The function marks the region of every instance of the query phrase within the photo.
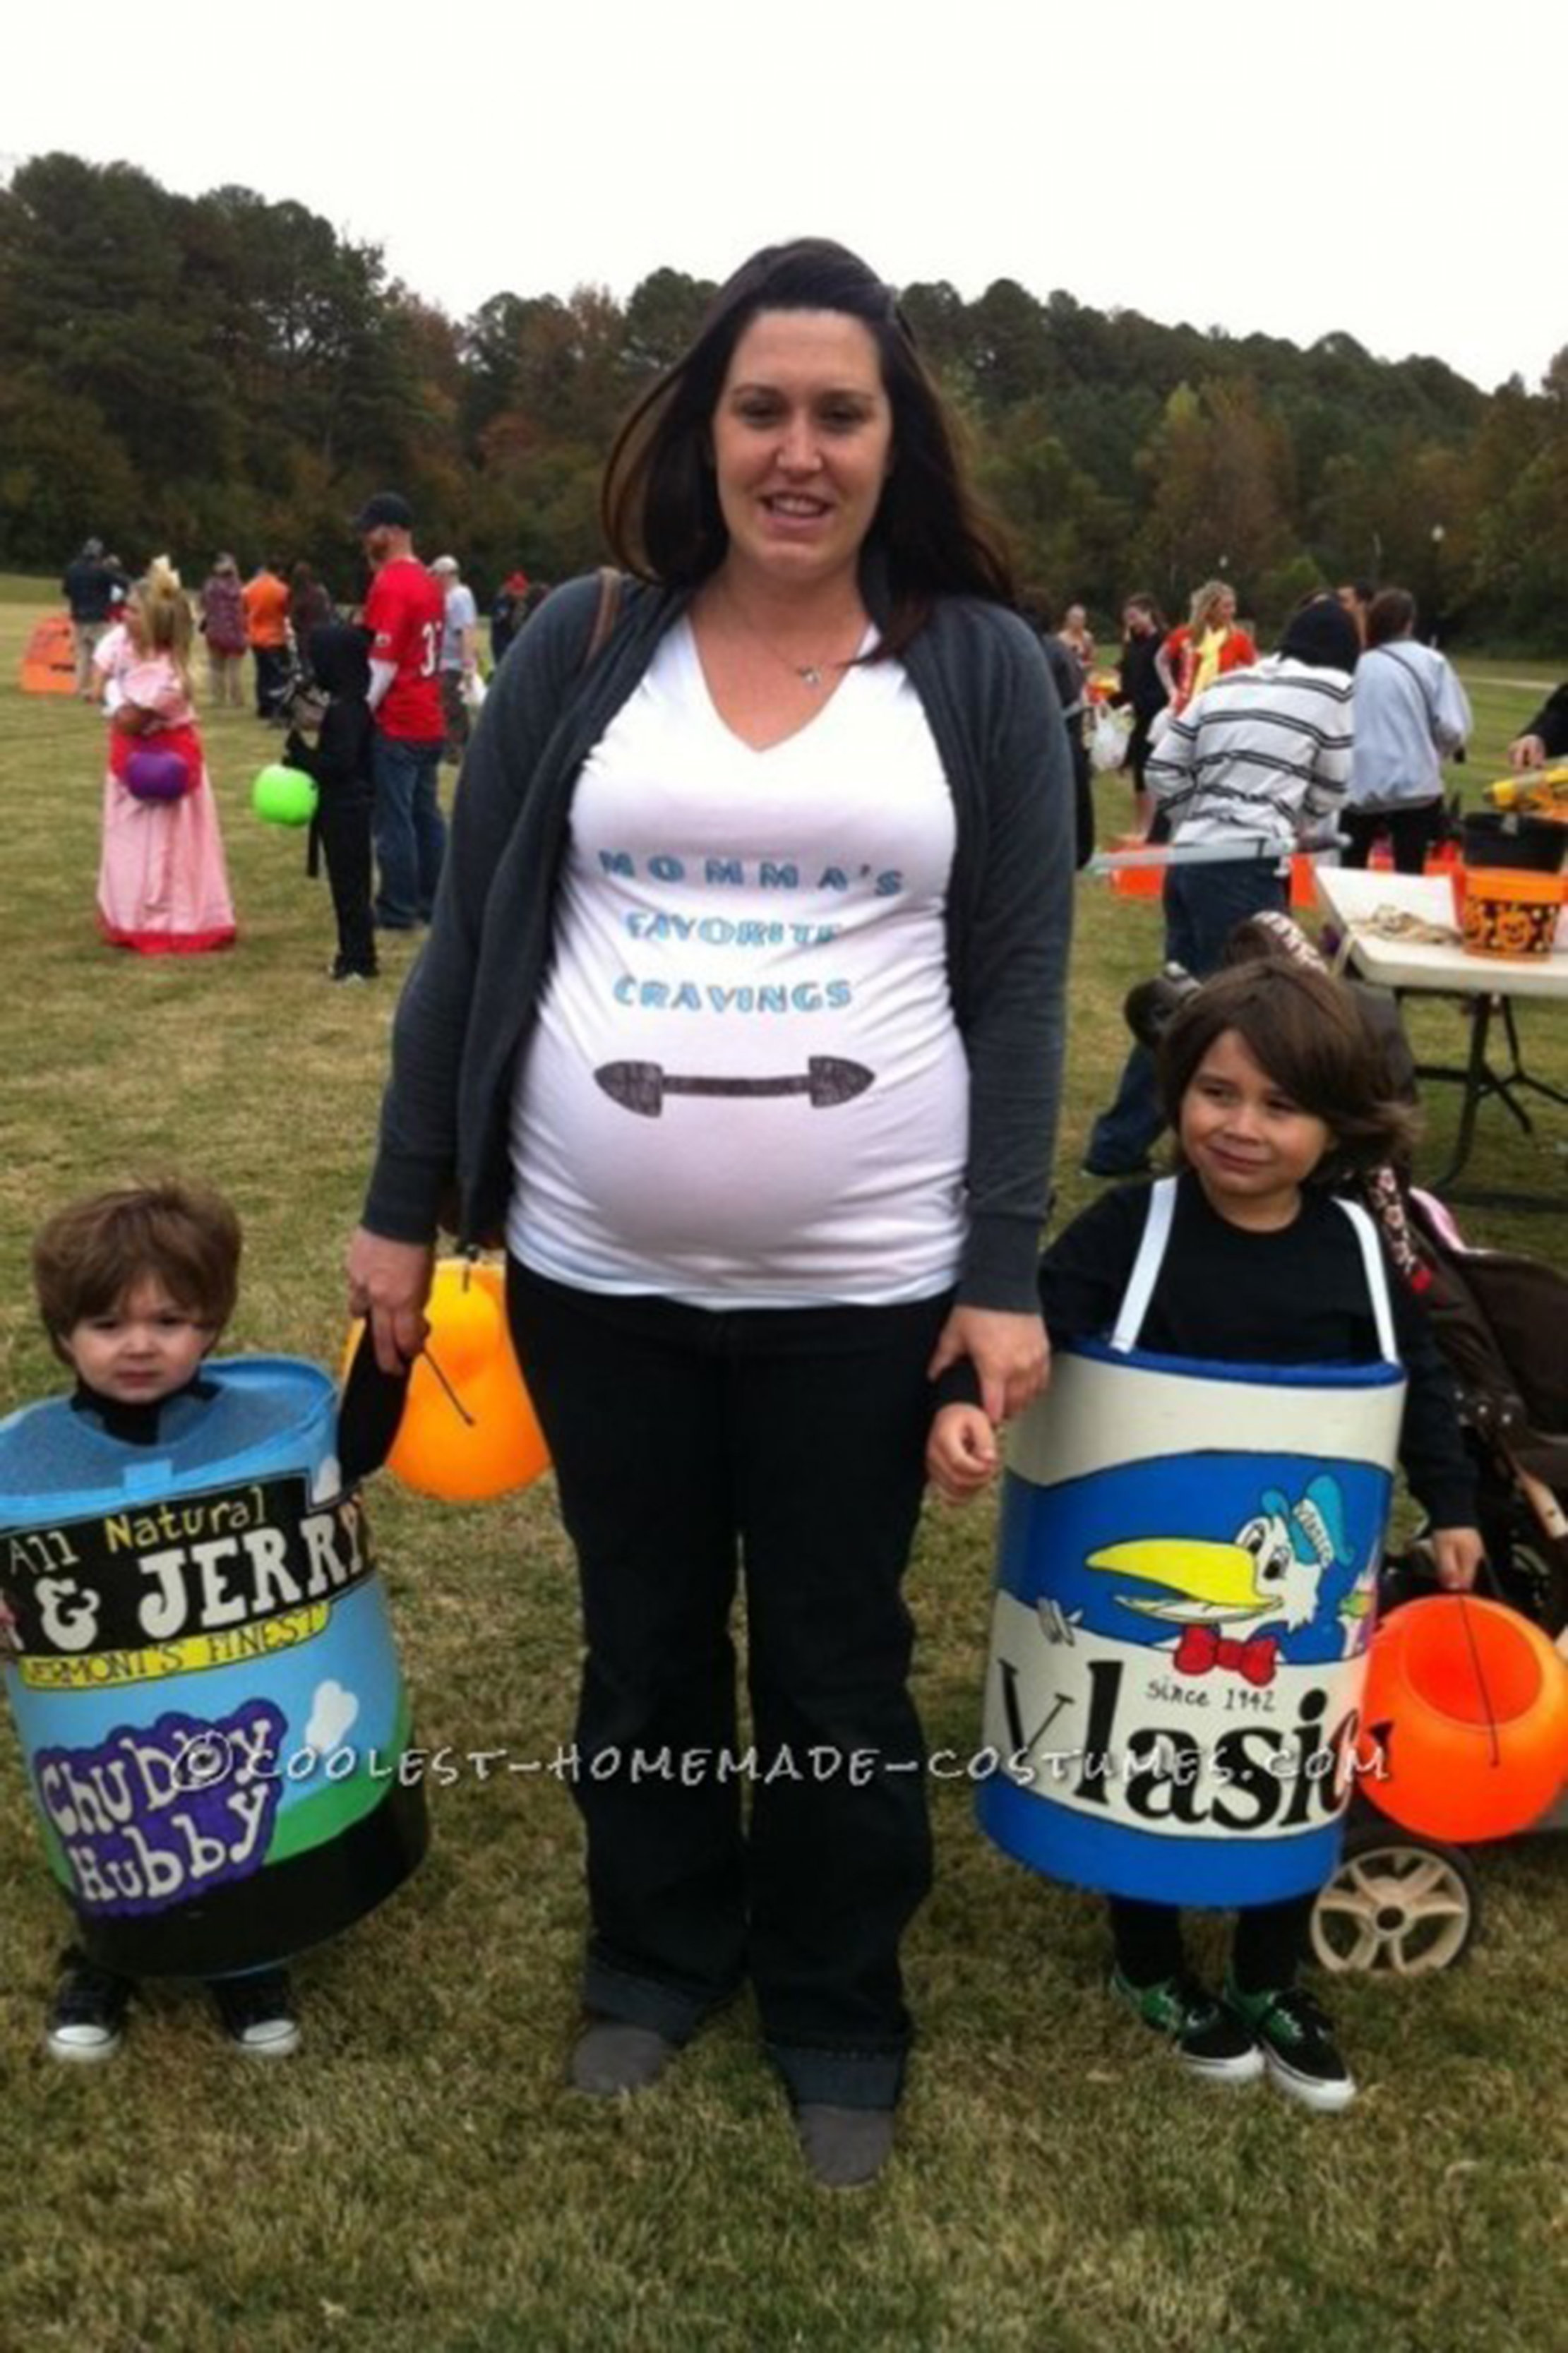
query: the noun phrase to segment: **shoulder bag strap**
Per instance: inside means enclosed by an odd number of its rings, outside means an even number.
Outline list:
[[[1394,660],[1405,675],[1413,681],[1426,715],[1429,730],[1435,736],[1437,723],[1437,706],[1435,693],[1428,691],[1427,683],[1420,672],[1408,662],[1401,659],[1395,647],[1384,646],[1371,649]]]

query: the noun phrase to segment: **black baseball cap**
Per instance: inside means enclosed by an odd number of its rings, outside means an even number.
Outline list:
[[[407,501],[395,492],[383,491],[371,496],[351,526],[356,533],[363,534],[377,527],[389,527],[411,532],[414,524],[413,512]]]

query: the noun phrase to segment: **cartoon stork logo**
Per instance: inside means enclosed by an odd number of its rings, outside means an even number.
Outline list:
[[[1262,1631],[1277,1626],[1286,1635],[1310,1624],[1317,1616],[1324,1577],[1334,1565],[1348,1560],[1342,1496],[1337,1482],[1327,1474],[1314,1478],[1293,1504],[1279,1488],[1264,1491],[1259,1509],[1227,1543],[1181,1537],[1147,1538],[1105,1546],[1087,1558],[1088,1568],[1164,1589],[1158,1599],[1117,1594],[1122,1607],[1177,1629],[1173,1664],[1179,1673],[1235,1672],[1259,1688],[1272,1683],[1281,1647],[1280,1636]]]

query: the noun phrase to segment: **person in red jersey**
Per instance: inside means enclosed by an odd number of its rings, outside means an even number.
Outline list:
[[[368,699],[374,717],[374,839],[378,876],[375,918],[379,928],[407,931],[429,920],[445,850],[446,829],[437,791],[444,732],[438,667],[446,606],[441,586],[413,552],[413,512],[400,494],[382,491],[370,499],[354,522],[374,575],[363,614],[371,637],[371,683]]]

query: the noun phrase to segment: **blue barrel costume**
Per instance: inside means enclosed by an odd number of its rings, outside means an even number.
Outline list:
[[[128,1975],[218,1975],[268,1966],[337,1934],[389,1895],[419,1862],[429,1835],[423,1788],[408,1767],[409,1713],[384,1595],[362,1506],[338,1473],[335,1388],[320,1368],[291,1359],[257,1357],[208,1363],[197,1391],[166,1401],[154,1444],[124,1443],[61,1398],[27,1408],[0,1424],[0,1591],[15,1620],[16,1649],[5,1675],[52,1871],[77,1913],[79,1939],[90,1959]]]
[[[1136,1346],[1168,1238],[1175,1183],[1155,1186],[1142,1246],[1111,1340],[1062,1348],[1048,1389],[1014,1429],[1005,1482],[983,1737],[996,1764],[977,1796],[980,1825],[1011,1856],[1047,1874],[1124,1897],[1216,1908],[1271,1903],[1321,1886],[1337,1867],[1405,1392],[1381,1250],[1366,1212],[1342,1200],[1362,1248],[1384,1361],[1357,1366],[1272,1367],[1157,1356]]]

